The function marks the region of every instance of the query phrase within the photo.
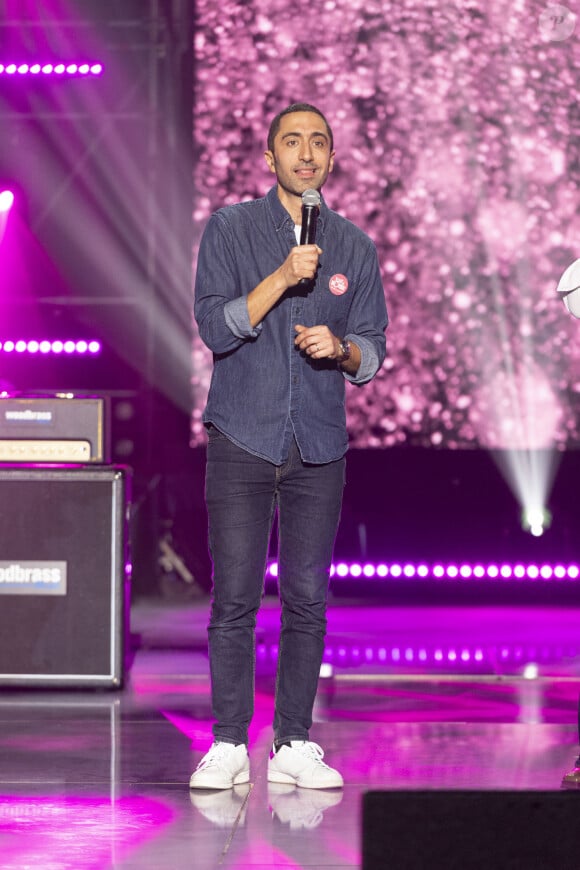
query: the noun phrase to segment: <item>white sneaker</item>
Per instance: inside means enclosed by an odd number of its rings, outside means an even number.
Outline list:
[[[324,811],[339,804],[343,797],[343,792],[335,789],[326,791],[322,790],[315,791],[311,789],[307,791],[290,784],[269,783],[268,788],[268,796],[272,816],[284,825],[288,825],[291,830],[304,829],[313,829],[319,826],[323,820]]]
[[[216,741],[199,763],[190,780],[190,788],[219,789],[228,789],[238,784],[249,782],[250,775],[249,760],[247,749],[244,744],[235,745],[230,743]]]
[[[268,782],[295,784],[304,788],[338,788],[343,786],[344,782],[340,773],[323,762],[324,752],[318,744],[308,741],[291,741],[290,746],[282,745],[277,752],[274,746],[268,764]]]

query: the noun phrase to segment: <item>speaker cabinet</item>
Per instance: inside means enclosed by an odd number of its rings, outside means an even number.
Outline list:
[[[97,468],[36,467],[21,466],[0,469],[0,502],[3,507],[0,528],[0,686],[102,687],[119,688],[123,682],[127,650],[129,606],[128,543],[127,523],[130,479],[126,469],[109,466]]]
[[[412,791],[370,792],[363,795],[363,870],[439,870],[541,870],[574,870],[580,866],[580,830],[578,825],[579,793],[563,791],[434,791]]]

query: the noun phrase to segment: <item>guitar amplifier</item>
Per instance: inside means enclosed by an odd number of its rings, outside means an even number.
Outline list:
[[[107,397],[79,396],[72,394],[57,394],[48,396],[0,396],[0,463],[103,464],[110,463],[109,411]]]

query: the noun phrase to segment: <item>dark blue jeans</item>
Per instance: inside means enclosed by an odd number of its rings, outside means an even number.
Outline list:
[[[240,448],[213,427],[209,431],[207,455],[206,498],[209,520],[209,542],[213,565],[213,595],[208,633],[215,739],[233,743],[248,743],[248,729],[254,710],[255,641],[256,618],[262,600],[265,572],[274,513],[278,508],[279,590],[281,605],[281,627],[275,698],[274,743],[308,739],[324,646],[329,573],[341,509],[345,478],[345,458],[323,465],[304,465],[294,441],[287,461],[279,467]]]

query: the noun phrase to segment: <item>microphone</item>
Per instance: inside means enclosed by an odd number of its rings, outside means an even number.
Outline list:
[[[302,193],[302,221],[300,239],[300,245],[307,245],[315,243],[317,222],[321,197],[319,192],[314,189],[308,189]]]
[[[300,245],[309,245],[315,243],[317,222],[321,198],[320,193],[314,189],[308,189],[302,193],[302,221],[300,237]],[[312,284],[312,280],[307,278],[302,278],[299,282],[299,286],[307,286]]]

